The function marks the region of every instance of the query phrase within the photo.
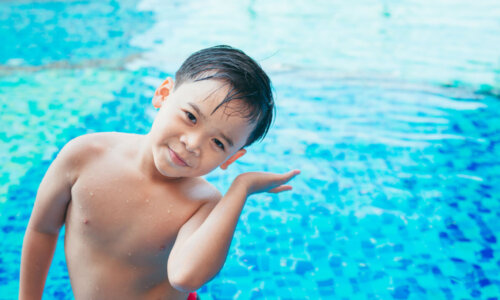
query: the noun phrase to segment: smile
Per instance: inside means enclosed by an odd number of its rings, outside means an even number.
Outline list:
[[[179,166],[188,166],[188,165],[178,154],[168,147],[169,154],[171,159],[173,163]]]

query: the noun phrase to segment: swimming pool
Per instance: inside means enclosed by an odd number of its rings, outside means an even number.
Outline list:
[[[147,132],[155,112],[149,102],[155,87],[166,75],[171,75],[190,52],[222,42],[241,48],[261,62],[274,82],[278,105],[276,122],[265,141],[251,147],[247,156],[226,172],[217,171],[206,177],[224,192],[237,173],[253,170],[283,171],[291,167],[303,170],[301,176],[295,179],[293,193],[250,197],[239,222],[226,265],[218,276],[198,291],[203,299],[496,299],[500,293],[500,248],[495,234],[500,231],[500,96],[500,62],[496,45],[500,45],[499,7],[492,1],[471,4],[466,1],[359,1],[355,4],[320,1],[313,4],[294,1],[223,3],[215,0],[186,2],[124,1],[0,2],[0,103],[2,113],[0,139],[0,226],[2,230],[0,265],[0,299],[17,299],[18,271],[22,239],[39,182],[58,149],[74,136],[97,131]],[[46,287],[46,299],[72,299],[65,263],[61,236]]]

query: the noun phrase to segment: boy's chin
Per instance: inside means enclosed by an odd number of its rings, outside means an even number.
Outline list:
[[[217,167],[212,168],[214,169],[206,170],[198,170],[194,168],[190,168],[190,170],[186,170],[166,169],[159,169],[158,167],[158,171],[166,178],[176,179],[181,178],[189,178],[200,177],[208,174],[217,168]]]
[[[202,169],[194,167],[182,167],[176,166],[173,162],[164,160],[163,161],[155,159],[155,166],[157,170],[163,177],[168,178],[187,178],[198,177],[206,175],[212,172],[219,167],[219,165],[211,166],[207,168],[206,167]]]

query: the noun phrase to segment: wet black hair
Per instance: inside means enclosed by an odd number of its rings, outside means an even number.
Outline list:
[[[195,52],[186,59],[175,75],[175,84],[174,89],[186,82],[193,82],[212,79],[222,81],[230,85],[229,91],[221,103],[214,109],[213,113],[223,105],[233,100],[240,99],[245,104],[242,113],[244,117],[251,123],[255,123],[255,127],[248,137],[244,147],[250,145],[256,141],[261,139],[266,135],[273,120],[275,108],[270,79],[257,62],[238,49],[225,45],[219,45]]]

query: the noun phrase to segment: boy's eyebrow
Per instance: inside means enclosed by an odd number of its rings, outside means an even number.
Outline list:
[[[188,103],[196,112],[201,118],[206,119],[206,117],[201,111],[197,105],[193,103]],[[233,141],[228,137],[221,131],[219,131],[219,133],[222,137],[229,145],[231,148],[234,144]]]

